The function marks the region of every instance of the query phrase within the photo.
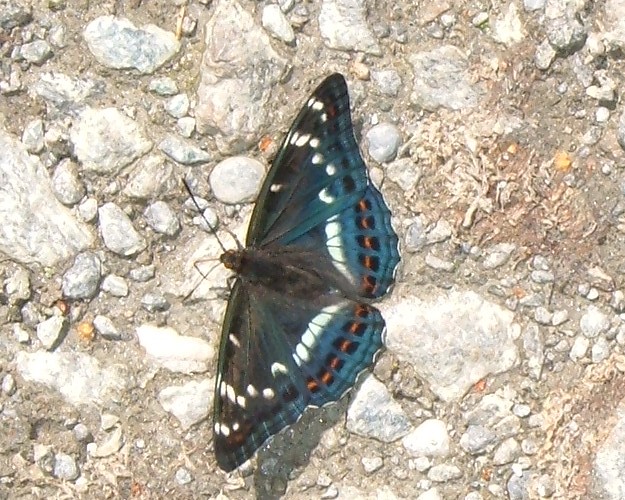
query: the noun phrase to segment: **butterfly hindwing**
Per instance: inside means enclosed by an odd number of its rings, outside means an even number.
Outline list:
[[[217,379],[214,418],[215,451],[221,468],[230,471],[247,460],[269,438],[299,419],[306,406],[320,406],[339,400],[354,384],[358,375],[370,365],[382,345],[384,322],[378,310],[369,305],[343,300],[319,309],[309,302],[292,300],[271,294],[260,296],[250,295],[238,282],[233,289],[224,324],[220,357],[220,371]],[[236,370],[243,362],[246,369]]]

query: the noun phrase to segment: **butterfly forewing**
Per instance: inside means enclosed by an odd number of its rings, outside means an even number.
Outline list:
[[[300,112],[283,142],[264,183],[255,208],[247,237],[247,245],[266,245],[276,241],[282,244],[287,244],[303,234],[323,220],[327,219],[357,201],[368,184],[366,169],[358,150],[352,127],[348,90],[344,78],[339,74],[334,74],[326,79],[313,93]]]
[[[266,178],[250,222],[246,249],[228,254],[227,265],[239,273],[230,296],[223,327],[215,395],[214,418],[215,451],[220,468],[229,471],[246,461],[268,438],[299,419],[306,407],[323,405],[337,400],[354,385],[358,375],[370,366],[381,347],[385,327],[381,313],[367,301],[382,296],[392,284],[399,260],[398,239],[391,225],[391,215],[380,193],[370,182],[353,133],[345,78],[336,74],[327,78],[307,100],[286,137]]]

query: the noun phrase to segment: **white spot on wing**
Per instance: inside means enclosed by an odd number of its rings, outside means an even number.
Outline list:
[[[284,184],[271,184],[269,189],[270,191],[275,193],[280,191],[284,188]]]
[[[275,396],[275,392],[270,388],[265,388],[264,390],[263,388],[262,394],[265,399],[273,399]]]
[[[323,102],[315,100],[315,101],[311,106],[313,110],[317,111],[321,111],[324,107],[324,106]]]
[[[335,199],[335,197],[329,194],[327,188],[325,188],[319,192],[318,197],[321,201],[327,204],[331,204]]]
[[[337,306],[330,306],[325,308],[316,316],[311,320],[295,349],[299,356],[305,361],[310,361],[310,350],[312,350],[316,344],[319,337],[328,323],[332,320],[333,314],[340,308]]]
[[[236,402],[239,407],[244,408],[246,407],[246,398],[240,395],[239,394],[236,398]]]
[[[271,371],[273,376],[275,377],[280,373],[284,374],[288,374],[288,370],[286,366],[283,364],[278,362],[274,362],[271,366]]]
[[[289,141],[290,144],[295,144],[299,138],[299,133],[296,131],[294,131],[292,136],[291,137]]]
[[[252,397],[257,397],[259,393],[257,389],[251,384],[249,384],[246,389],[247,394]]]
[[[326,113],[322,113],[320,116],[320,118],[322,122],[326,122],[327,120],[327,115]]]
[[[296,352],[301,361],[306,362],[310,361],[310,355],[309,351],[302,343],[298,343],[296,347]]]
[[[219,433],[224,436],[227,437],[228,437],[230,433],[230,429],[227,425],[223,424],[219,424],[220,431]]]
[[[227,397],[231,402],[236,404],[237,403],[236,398],[236,394],[233,386],[226,384],[226,393]]]
[[[349,271],[345,264],[347,261],[343,246],[341,245],[340,234],[342,230],[341,224],[338,220],[338,214],[328,219],[325,228],[327,248],[336,269],[351,282],[353,282],[353,276]]]
[[[332,176],[336,174],[337,170],[334,164],[331,163],[326,166],[326,171],[327,175]]]
[[[235,347],[240,348],[241,346],[241,345],[237,337],[233,334],[229,334],[229,340]]]
[[[228,384],[226,384],[223,380],[219,385],[219,390],[220,396],[222,399],[226,397],[226,392]]]
[[[310,134],[305,134],[300,136],[299,136],[297,140],[294,142],[295,146],[302,147],[308,143],[310,139]]]
[[[323,155],[319,153],[315,153],[312,157],[311,161],[314,165],[318,165],[324,162],[324,157]]]
[[[309,144],[311,147],[315,149],[319,147],[320,143],[320,140],[317,138],[312,138],[311,140],[310,138]]]
[[[240,429],[240,424],[238,422],[234,422],[232,426],[232,430],[236,432]]]

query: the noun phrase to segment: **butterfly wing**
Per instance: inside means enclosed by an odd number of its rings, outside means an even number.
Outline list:
[[[307,232],[321,220],[325,220],[357,201],[369,184],[365,168],[354,137],[351,119],[348,90],[343,75],[333,74],[323,81],[312,94],[299,113],[283,142],[266,178],[254,210],[247,236],[247,246],[266,246],[275,242],[285,245]]]
[[[342,74],[333,74],[321,83],[309,98],[296,118],[279,151],[268,174],[255,207],[247,237],[248,246],[267,247],[276,246],[318,250],[331,259],[334,266],[351,285],[352,290],[342,290],[347,293],[373,299],[381,297],[394,281],[395,270],[399,261],[398,239],[391,225],[391,216],[380,192],[371,184],[353,132],[347,86]]]
[[[250,289],[238,280],[232,291],[225,318],[221,344],[218,376],[216,382],[214,410],[214,443],[217,460],[222,469],[230,471],[249,459],[266,440],[299,419],[306,406],[320,406],[337,400],[352,387],[359,373],[368,368],[382,345],[384,322],[379,311],[371,306],[341,299],[320,309],[308,301],[294,301],[266,290],[262,293],[249,293]]]

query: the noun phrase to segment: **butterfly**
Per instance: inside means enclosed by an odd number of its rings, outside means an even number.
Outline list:
[[[298,420],[307,407],[319,407],[338,400],[355,384],[358,375],[370,366],[383,344],[385,324],[381,314],[371,303],[385,294],[393,283],[399,259],[398,238],[391,225],[391,215],[380,192],[371,182],[354,136],[347,85],[342,74],[333,74],[325,79],[306,101],[282,143],[263,184],[251,218],[244,248],[224,251],[219,260],[236,274],[227,305],[220,344],[214,403],[214,447],[218,464],[224,471],[232,471],[251,457],[272,436]]]

